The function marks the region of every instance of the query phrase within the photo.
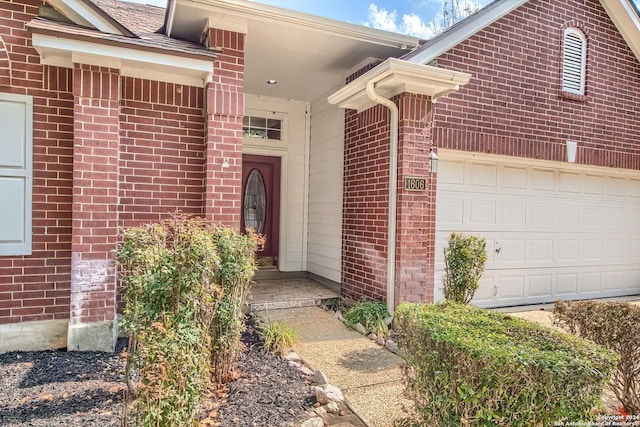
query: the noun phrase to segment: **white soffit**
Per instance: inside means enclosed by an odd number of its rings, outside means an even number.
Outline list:
[[[390,58],[328,97],[329,103],[348,109],[363,111],[377,104],[368,97],[366,90],[366,85],[371,79],[376,79],[375,89],[378,94],[388,99],[401,93],[406,92],[430,96],[433,100],[458,90],[460,86],[466,84],[472,78],[470,74],[442,69],[425,65],[412,63],[394,58]]]
[[[73,68],[74,63],[102,66],[120,69],[123,76],[137,77],[168,82],[202,87],[213,70],[213,60],[203,60],[172,55],[171,53],[157,53],[70,39],[34,33],[33,38],[33,46],[39,52],[42,64],[69,68]]]
[[[124,32],[94,9],[81,0],[47,0],[53,7],[73,21],[76,24],[84,27],[93,28],[105,33],[127,36]]]
[[[640,18],[629,0],[600,0],[600,2],[633,52],[637,59],[640,60]]]

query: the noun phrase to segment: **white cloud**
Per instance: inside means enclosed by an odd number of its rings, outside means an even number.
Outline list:
[[[396,10],[389,11],[384,8],[380,8],[375,4],[369,4],[368,16],[368,20],[364,25],[378,29],[425,38],[430,38],[434,36],[433,32],[428,28],[428,24],[419,16],[415,14],[404,14],[399,23]]]
[[[446,20],[443,17],[443,6],[446,0],[429,0],[439,5],[438,8],[438,13],[430,17],[422,17],[416,14],[403,14],[400,20],[396,10],[389,11],[372,3],[369,5],[368,16],[368,21],[363,25],[375,28],[418,37],[428,39],[434,37],[436,33],[443,30],[443,24]],[[465,15],[467,10],[472,10],[478,5],[484,5],[488,3],[488,0],[460,0],[455,3],[458,7],[458,14]],[[452,2],[446,2],[450,6]],[[431,18],[426,21],[425,18]]]

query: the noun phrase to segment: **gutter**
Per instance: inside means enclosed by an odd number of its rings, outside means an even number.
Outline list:
[[[379,95],[375,90],[375,84],[387,76],[383,74],[373,79],[369,80],[366,85],[366,92],[369,98],[373,101],[388,108],[391,114],[390,121],[390,153],[388,223],[388,240],[387,244],[388,248],[387,271],[387,310],[392,317],[394,315],[395,305],[396,250],[397,218],[397,191],[398,143],[399,112],[396,104],[392,101]]]

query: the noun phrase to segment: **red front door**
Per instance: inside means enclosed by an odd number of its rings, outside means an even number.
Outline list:
[[[277,157],[250,155],[243,155],[242,182],[242,208],[241,229],[243,233],[249,227],[266,237],[266,242],[263,250],[257,256],[277,258],[279,247],[279,220],[280,188],[280,167],[281,159]]]

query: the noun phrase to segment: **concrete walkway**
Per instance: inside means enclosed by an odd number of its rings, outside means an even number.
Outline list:
[[[406,413],[402,405],[409,407],[409,402],[401,396],[402,390],[400,368],[401,359],[389,351],[377,345],[367,338],[348,328],[331,313],[317,307],[294,308],[260,312],[259,316],[264,319],[284,321],[297,328],[304,342],[295,345],[294,349],[313,370],[320,370],[326,374],[329,383],[341,389],[349,406],[371,427],[392,427],[394,418],[402,418]]]

